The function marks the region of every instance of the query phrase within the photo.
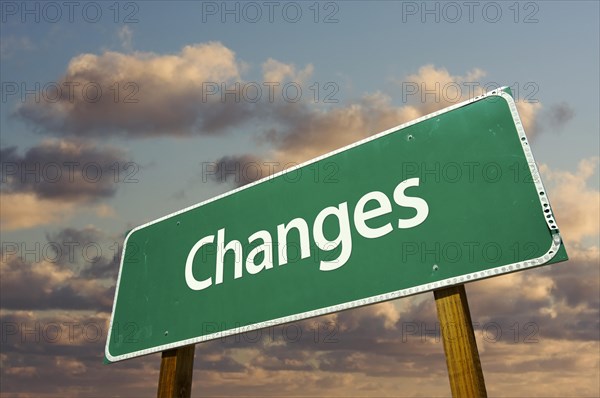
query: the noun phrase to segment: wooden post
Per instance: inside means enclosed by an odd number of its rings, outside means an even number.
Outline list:
[[[434,291],[434,295],[441,329],[451,389],[453,397],[487,397],[483,374],[475,338],[465,290],[464,285],[458,285]]]
[[[190,398],[191,391],[195,345],[186,346],[162,352],[160,372],[157,396],[159,398]]]

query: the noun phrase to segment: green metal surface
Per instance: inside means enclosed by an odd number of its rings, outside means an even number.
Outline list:
[[[408,295],[567,259],[547,198],[533,162],[511,97],[506,92],[481,98],[426,117],[416,122],[321,158],[296,170],[270,178],[214,200],[135,229],[126,238],[106,353],[108,361],[116,361],[239,332]],[[241,242],[244,263],[249,252],[263,241],[247,239],[258,231],[267,231],[273,239],[272,267],[251,275],[244,264],[241,278],[234,278],[235,259],[231,252],[224,257],[223,282],[216,285],[216,244],[205,244],[193,257],[193,277],[200,282],[212,276],[212,285],[200,290],[192,290],[185,281],[186,261],[191,249],[200,239],[212,235],[217,243],[219,229],[225,229],[225,243],[235,239]],[[351,252],[347,261],[338,260],[330,271],[320,270],[320,260],[336,260],[350,245],[349,237],[331,251],[317,248],[313,227],[318,214],[329,206],[339,207],[343,203],[347,203]],[[357,231],[354,209],[363,195],[374,191],[382,192],[389,200],[392,210],[366,221],[367,227],[374,229],[391,225],[392,230],[376,238],[366,238]],[[300,234],[294,229],[287,236],[288,263],[281,265],[276,227],[301,217],[308,225],[311,256],[300,258]],[[393,193],[399,183],[417,177],[419,185],[404,189],[405,196],[424,199],[429,210],[425,220],[410,228],[398,228],[398,220],[410,220],[419,213],[414,207],[398,204]],[[322,230],[325,237],[333,241],[344,227],[337,216],[325,217]],[[366,202],[365,211],[378,208],[377,200]],[[264,260],[264,254],[253,259],[257,264]]]

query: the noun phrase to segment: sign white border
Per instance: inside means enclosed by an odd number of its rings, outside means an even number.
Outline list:
[[[109,361],[114,362],[159,352],[188,345],[291,322],[367,305],[395,299],[467,282],[479,280],[545,264],[555,256],[559,249],[562,242],[547,194],[542,183],[533,155],[524,131],[522,123],[518,114],[516,104],[512,96],[503,90],[507,87],[503,87],[421,117],[412,121],[397,126],[315,158],[293,167],[233,190],[149,222],[135,228],[129,232],[124,242],[119,272],[105,349],[105,356]],[[128,239],[134,232],[151,225],[249,188],[253,186],[342,152],[418,123],[492,96],[496,96],[507,101],[535,185],[542,208],[548,209],[549,213],[543,213],[545,219],[553,238],[551,245],[544,255],[537,258],[476,272],[466,274],[430,283],[332,306],[270,320],[194,338],[179,341],[125,354],[113,356],[109,351],[109,346],[118,296],[125,253]]]

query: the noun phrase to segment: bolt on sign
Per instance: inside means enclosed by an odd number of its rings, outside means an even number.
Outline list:
[[[105,354],[107,361],[113,362],[235,334],[428,291],[566,260],[567,256],[547,194],[541,180],[510,89],[499,89],[380,133],[287,170],[135,228],[125,238]]]

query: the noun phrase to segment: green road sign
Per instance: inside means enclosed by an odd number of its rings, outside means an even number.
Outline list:
[[[509,92],[497,90],[394,128],[249,185],[135,228],[125,240],[105,354],[108,361],[117,361],[234,334],[512,272],[567,259],[549,201],[538,172],[514,102]]]

